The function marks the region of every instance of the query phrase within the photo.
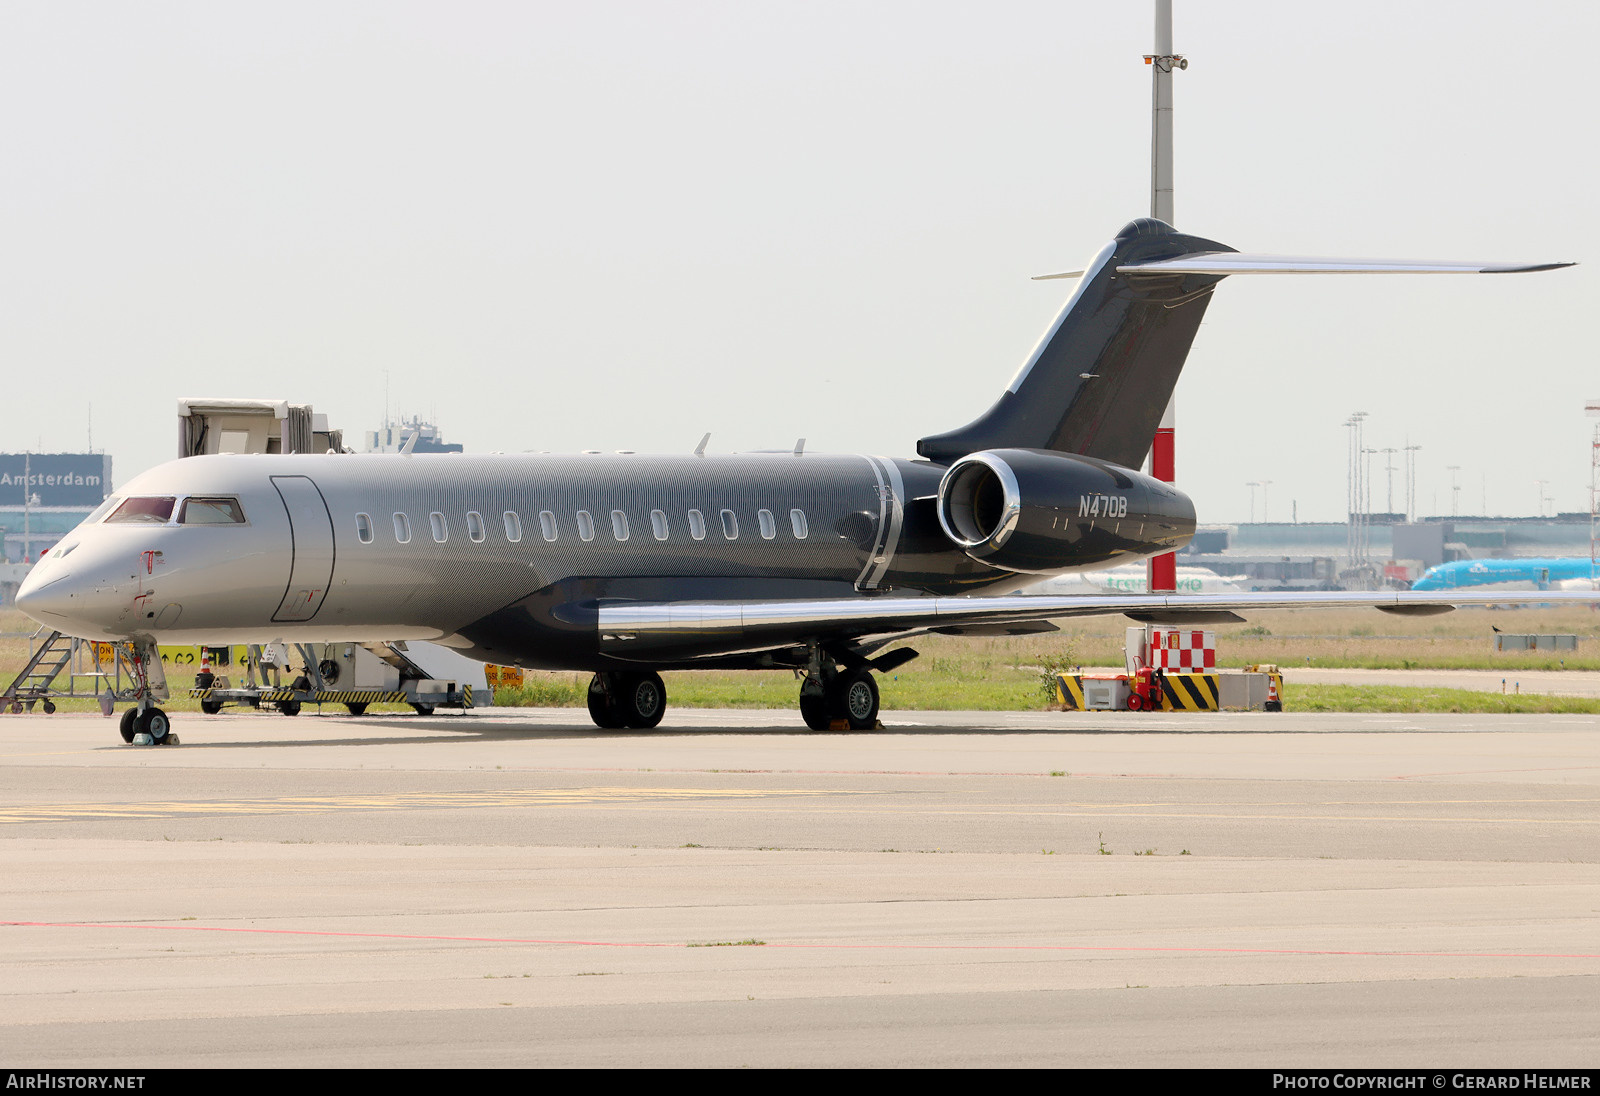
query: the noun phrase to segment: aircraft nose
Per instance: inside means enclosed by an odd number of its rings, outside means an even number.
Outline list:
[[[71,574],[42,575],[37,567],[25,577],[15,597],[15,607],[37,621],[57,628],[69,621],[75,599]]]
[[[37,564],[18,589],[14,605],[33,619],[50,628],[81,638],[112,638],[107,631],[108,622],[96,620],[95,584],[80,572],[59,570],[55,566],[47,570]]]

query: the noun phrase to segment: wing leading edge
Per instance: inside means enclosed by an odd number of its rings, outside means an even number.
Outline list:
[[[1410,615],[1429,615],[1468,605],[1585,604],[1600,601],[1600,592],[1468,592],[1449,590],[1421,592],[1309,592],[1072,597],[1013,595],[982,597],[926,597],[704,602],[611,602],[599,606],[597,623],[603,639],[639,650],[687,645],[708,653],[728,642],[728,649],[750,650],[761,645],[783,646],[814,640],[851,639],[981,625],[998,625],[1085,616],[1122,614],[1149,622],[1187,623],[1212,615],[1274,609],[1359,607]]]

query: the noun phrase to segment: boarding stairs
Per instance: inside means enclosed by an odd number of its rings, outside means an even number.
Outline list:
[[[381,660],[395,668],[399,673],[401,681],[429,679],[431,675],[407,656],[405,641],[371,642],[360,645]]]
[[[130,688],[134,677],[131,659],[119,645],[99,644],[53,630],[46,636],[41,627],[30,640],[31,654],[23,669],[0,694],[0,712],[20,713],[41,703],[45,714],[52,714],[56,707],[54,700],[66,698],[99,699],[103,710],[109,710],[118,699],[131,694],[123,685],[123,670],[128,669]],[[108,653],[109,648],[110,666],[104,664]]]

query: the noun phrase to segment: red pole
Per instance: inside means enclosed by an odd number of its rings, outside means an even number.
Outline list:
[[[1168,483],[1175,482],[1175,442],[1173,422],[1173,407],[1170,403],[1168,410],[1154,436],[1151,454],[1151,472],[1154,477]],[[1176,553],[1167,553],[1151,558],[1148,562],[1148,578],[1147,589],[1151,594],[1176,592]]]

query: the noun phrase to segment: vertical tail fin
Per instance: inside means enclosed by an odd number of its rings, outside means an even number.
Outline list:
[[[1004,394],[986,414],[963,428],[919,440],[918,453],[941,463],[983,449],[1007,447],[1045,449],[1087,455],[1133,469],[1142,464],[1220,275],[1176,272],[1143,273],[1119,271],[1119,267],[1201,253],[1233,252],[1225,245],[1186,235],[1159,220],[1140,219],[1127,224],[1083,272],[1078,288]]]

